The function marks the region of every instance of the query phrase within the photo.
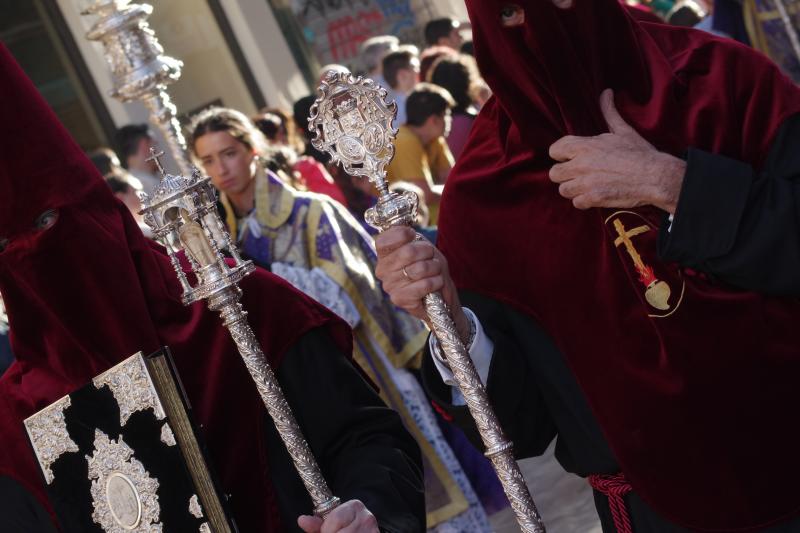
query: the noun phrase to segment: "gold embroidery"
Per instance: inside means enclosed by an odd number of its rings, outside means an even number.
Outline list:
[[[648,303],[655,308],[661,310],[669,310],[670,306],[668,302],[671,293],[671,289],[667,283],[656,278],[653,268],[645,264],[635,247],[631,239],[634,236],[647,232],[650,229],[646,226],[641,226],[627,232],[625,227],[619,218],[613,220],[613,224],[619,236],[614,242],[615,246],[625,245],[626,250],[632,259],[640,280],[645,287],[645,297]]]

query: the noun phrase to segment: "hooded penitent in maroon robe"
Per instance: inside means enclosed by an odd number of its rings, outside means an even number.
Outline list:
[[[0,252],[0,289],[9,317],[13,352],[17,360],[0,379],[0,475],[13,478],[49,508],[40,471],[25,436],[22,420],[87,383],[91,378],[138,351],[150,353],[167,344],[170,349],[223,489],[235,495],[231,505],[240,530],[266,533],[282,531],[275,490],[271,483],[266,443],[268,418],[260,398],[230,336],[217,314],[209,311],[203,301],[185,308],[180,301],[181,289],[166,253],[144,237],[134,220],[61,125],[4,46],[0,45]],[[351,332],[345,323],[271,274],[260,269],[242,281],[244,307],[249,311],[248,320],[272,365],[278,368],[293,343],[312,330],[322,328],[334,342],[328,347],[331,352],[351,354]],[[353,402],[364,397],[355,391],[341,394],[329,402]],[[376,434],[400,428],[399,419],[383,420]],[[420,491],[412,476],[399,475],[403,483]],[[382,481],[364,479],[364,487],[378,487]],[[374,414],[383,408],[371,405],[366,408]],[[398,450],[391,449],[389,455],[398,456]],[[322,451],[335,455],[343,450]],[[391,438],[383,440],[389,450]]]
[[[572,370],[625,476],[638,494],[658,512],[684,527],[709,531],[752,531],[800,512],[797,484],[800,477],[800,430],[794,420],[800,401],[800,301],[795,297],[770,296],[725,285],[659,261],[655,246],[665,213],[655,208],[577,210],[549,178],[548,146],[565,135],[597,135],[607,131],[597,100],[603,89],[612,87],[621,116],[658,149],[679,156],[690,146],[733,158],[761,168],[771,140],[784,119],[800,111],[800,90],[765,57],[741,45],[700,32],[635,21],[615,0],[574,0],[573,8],[559,9],[547,0],[521,0],[526,22],[517,28],[501,26],[501,1],[467,0],[478,63],[494,94],[478,118],[465,151],[449,177],[442,204],[439,241],[458,289],[477,292],[508,304],[539,322],[552,338]]]

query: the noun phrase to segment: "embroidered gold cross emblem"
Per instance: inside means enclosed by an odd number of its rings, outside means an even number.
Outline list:
[[[648,303],[655,308],[661,310],[667,310],[671,307],[668,302],[671,292],[669,285],[665,282],[657,279],[652,268],[644,263],[640,255],[633,244],[632,237],[645,233],[651,229],[646,226],[640,226],[628,231],[619,218],[613,220],[614,228],[619,236],[614,242],[615,247],[623,243],[627,252],[633,261],[635,267],[639,275],[639,279],[645,287],[645,297]]]

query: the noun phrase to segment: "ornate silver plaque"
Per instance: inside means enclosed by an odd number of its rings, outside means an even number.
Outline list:
[[[202,518],[203,514],[202,509],[200,505],[199,500],[197,495],[193,495],[190,499],[189,504],[189,510],[192,515],[197,518]]]
[[[157,495],[159,484],[145,469],[142,463],[132,457],[133,451],[120,436],[118,441],[111,440],[104,432],[96,429],[93,456],[87,456],[88,466],[88,477],[92,482],[91,493],[94,507],[93,520],[108,533],[153,533],[163,531],[159,523],[160,507]]]
[[[93,383],[98,390],[105,385],[108,385],[120,408],[120,425],[124,426],[134,412],[152,409],[157,419],[162,420],[166,417],[146,368],[141,352],[134,356],[129,358],[93,379]]]
[[[176,442],[174,434],[171,429],[169,425],[165,423],[162,427],[161,432],[161,436],[160,441],[169,446],[175,446]]]
[[[385,185],[385,167],[391,160],[394,154],[394,137],[397,132],[391,126],[396,110],[396,104],[387,102],[387,91],[369,79],[357,78],[348,73],[329,73],[318,90],[320,95],[312,108],[309,122],[310,130],[318,134],[311,142],[317,149],[330,153],[333,162],[340,163],[348,174],[369,178],[381,192]]]
[[[48,484],[52,483],[54,477],[50,467],[63,453],[80,451],[77,445],[71,438],[68,433],[64,416],[64,410],[72,404],[69,396],[65,396],[48,407],[25,420],[24,425],[31,441],[37,458]]]

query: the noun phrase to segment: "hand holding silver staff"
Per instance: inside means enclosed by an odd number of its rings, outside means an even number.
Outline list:
[[[164,172],[157,158],[164,153],[157,154],[151,149],[152,156],[161,171],[162,179],[152,196],[142,195],[144,221],[153,229],[153,237],[166,247],[183,291],[183,304],[188,305],[202,299],[207,300],[210,309],[219,312],[235,343],[264,403],[315,506],[314,511],[317,516],[324,517],[339,505],[339,499],[331,493],[273,372],[247,320],[247,314],[239,302],[242,292],[238,285],[239,281],[254,270],[253,262],[243,260],[216,212],[216,193],[210,183],[210,177],[202,177],[195,168],[189,177],[170,175]],[[196,279],[195,285],[191,284],[179,262],[177,255],[183,249]],[[229,265],[219,251],[224,248],[231,251],[234,265]]]
[[[376,187],[379,193],[378,203],[366,212],[366,221],[383,231],[394,226],[410,226],[416,218],[418,199],[414,193],[397,194],[389,191],[385,169],[394,155],[394,138],[397,132],[390,126],[396,113],[396,104],[386,102],[387,92],[369,79],[356,78],[348,73],[328,71],[318,91],[319,96],[311,110],[309,125],[316,137],[311,141],[316,149],[330,153],[334,162],[339,163],[349,175],[367,177]],[[545,528],[513,455],[512,443],[506,439],[489,401],[486,391],[464,345],[460,339],[451,315],[441,294],[436,292],[425,296],[424,303],[429,323],[450,366],[457,384],[475,421],[486,448],[485,454],[491,460],[524,533],[545,533]]]

